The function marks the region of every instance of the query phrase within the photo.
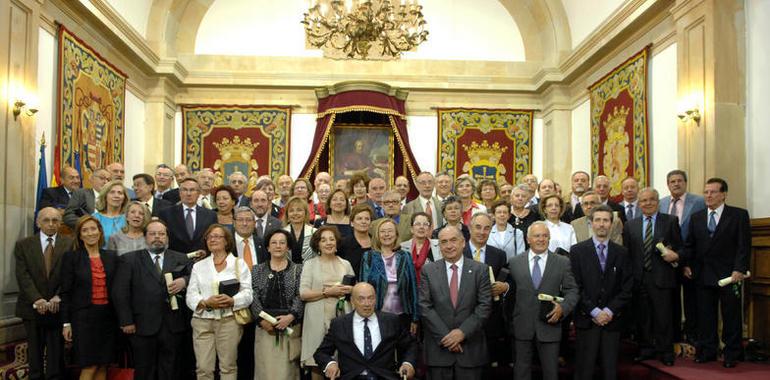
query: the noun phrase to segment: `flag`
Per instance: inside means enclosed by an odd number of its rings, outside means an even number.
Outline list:
[[[39,161],[38,176],[36,196],[35,220],[37,220],[37,213],[40,208],[41,199],[44,191],[46,188],[48,183],[45,156],[45,142],[43,137],[40,146],[40,156]]]

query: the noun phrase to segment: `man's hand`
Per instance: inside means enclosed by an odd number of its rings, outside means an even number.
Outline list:
[[[693,274],[691,269],[689,266],[685,266],[683,269],[683,274],[686,278],[691,279],[692,279]]]
[[[168,292],[170,295],[174,295],[182,291],[186,287],[186,283],[184,279],[185,278],[178,278],[174,280],[167,286]]]
[[[509,287],[509,284],[502,282],[497,281],[492,284],[491,289],[491,293],[492,297],[496,297],[501,295],[507,291]]]
[[[410,334],[413,336],[417,336],[419,324],[416,322],[411,322],[410,325]]]
[[[121,326],[121,329],[124,334],[131,335],[136,333],[136,328],[135,324],[129,324],[131,325]]]
[[[57,295],[53,296],[48,302],[48,311],[51,313],[58,313],[60,309],[61,298]]]
[[[612,317],[605,311],[601,311],[597,316],[597,317],[593,319],[594,323],[595,323],[600,326],[604,326],[608,324],[612,319]]]
[[[731,276],[733,283],[737,283],[742,281],[745,279],[745,275],[742,273],[737,271],[733,271],[731,274]]]
[[[44,315],[47,311],[48,304],[46,300],[41,298],[41,299],[36,300],[33,304],[33,309],[41,315]]]
[[[663,260],[667,262],[667,263],[671,263],[675,262],[679,260],[679,255],[669,247],[668,247],[662,255]]]
[[[333,380],[340,376],[340,370],[338,364],[335,362],[331,362],[327,367],[324,372],[325,376]]]
[[[561,318],[563,313],[562,308],[560,304],[554,301],[551,301],[554,306],[554,307],[551,312],[547,314],[549,318],[547,322],[551,324],[553,324],[558,323]]]
[[[452,329],[447,335],[443,337],[440,343],[447,348],[451,348],[458,345],[464,341],[465,337],[464,333],[459,329]]]
[[[293,314],[289,314],[285,315],[278,316],[275,318],[279,321],[278,322],[274,327],[278,330],[284,330],[293,322],[295,318]]]
[[[70,343],[72,342],[72,330],[71,326],[64,326],[62,332],[63,337],[65,341],[65,342]]]
[[[415,372],[414,368],[410,365],[406,363],[403,363],[399,369],[399,378],[403,378],[405,375],[407,379],[410,379],[414,377]]]
[[[272,324],[263,319],[262,319],[259,324],[260,324],[260,327],[266,332],[271,335],[273,335],[275,334],[275,330]]]

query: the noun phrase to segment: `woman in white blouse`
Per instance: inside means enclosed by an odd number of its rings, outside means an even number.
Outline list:
[[[506,254],[507,260],[510,261],[513,257],[523,253],[525,250],[524,235],[522,231],[514,227],[508,222],[511,216],[510,209],[510,205],[506,200],[502,199],[492,203],[489,210],[492,214],[495,224],[491,230],[487,244],[503,250]]]
[[[198,379],[214,379],[215,363],[218,357],[220,378],[224,380],[237,378],[237,348],[244,328],[234,320],[233,311],[248,308],[253,301],[250,269],[243,260],[230,254],[235,248],[234,240],[228,228],[219,224],[209,226],[203,237],[206,244],[207,257],[193,265],[186,297],[186,302],[189,308],[194,311],[191,324],[193,329],[193,343],[197,365],[196,372]],[[239,284],[239,290],[231,297],[225,294],[219,294],[219,284],[224,281],[236,279]]]
[[[557,249],[560,248],[569,253],[571,246],[577,243],[575,233],[573,227],[568,223],[561,222],[560,219],[565,210],[565,203],[558,195],[554,194],[541,199],[539,205],[540,212],[544,217],[550,232],[549,251],[557,253]]]

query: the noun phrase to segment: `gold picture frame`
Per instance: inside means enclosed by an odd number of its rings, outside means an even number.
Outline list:
[[[335,181],[339,179],[348,178],[357,172],[364,172],[371,178],[381,177],[389,183],[393,183],[395,170],[394,159],[394,135],[392,129],[388,126],[380,124],[334,124],[329,139],[329,173]]]

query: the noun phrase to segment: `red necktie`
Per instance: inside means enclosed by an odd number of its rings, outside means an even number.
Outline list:
[[[450,298],[453,305],[455,307],[457,306],[458,294],[458,275],[457,271],[458,267],[453,263],[450,267],[452,271],[449,288],[450,292]]]

